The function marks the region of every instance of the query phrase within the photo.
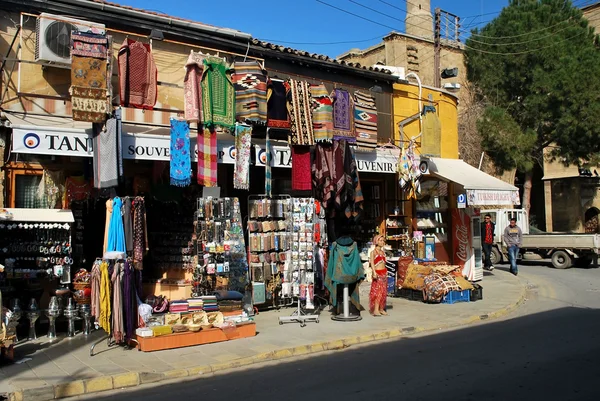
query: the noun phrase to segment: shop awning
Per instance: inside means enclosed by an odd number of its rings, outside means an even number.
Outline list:
[[[430,158],[429,169],[430,175],[446,181],[450,181],[462,185],[466,193],[467,203],[472,206],[497,205],[503,205],[507,206],[520,204],[518,188],[510,184],[496,178],[458,159]]]
[[[5,208],[6,212],[0,213],[0,221],[5,222],[11,222],[9,221],[19,222],[55,223],[74,223],[74,217],[71,210],[55,209],[45,209],[23,208]]]

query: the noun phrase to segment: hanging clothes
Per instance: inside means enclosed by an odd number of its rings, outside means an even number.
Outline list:
[[[113,273],[111,278],[112,284],[112,308],[113,312],[112,317],[112,336],[115,342],[119,343],[123,342],[124,338],[123,306],[123,300],[121,283],[123,271],[123,263],[115,263]]]
[[[74,31],[71,35],[71,85],[70,89],[73,120],[100,123],[104,122],[111,109],[110,99],[108,89],[111,75],[108,74],[108,36]]]
[[[315,190],[315,198],[323,203],[323,207],[328,208],[330,200],[334,191],[332,171],[333,151],[333,145],[328,145],[321,143],[316,143],[314,161],[312,164],[312,173],[313,187]]]
[[[127,38],[126,38],[118,52],[119,80],[120,102],[121,106],[147,109],[151,109],[156,105],[158,91],[157,86],[158,81],[157,76],[157,69],[151,51],[150,45]]]
[[[144,256],[148,250],[147,225],[146,220],[146,211],[145,202],[142,197],[136,197],[133,201],[134,216],[133,225],[133,262],[136,270],[143,270],[143,260]]]
[[[367,151],[375,151],[377,146],[377,125],[378,121],[377,110],[375,100],[371,95],[358,91],[354,93],[355,98],[354,107],[354,117],[356,138],[356,142],[359,149]]]
[[[132,201],[128,196],[123,199],[123,206],[122,210],[123,218],[123,223],[125,238],[126,250],[129,255],[133,250],[133,224],[132,205]]]
[[[106,253],[108,249],[108,240],[112,218],[113,204],[113,200],[109,198],[106,202],[106,213],[104,239],[103,249],[103,253]]]
[[[311,85],[310,88],[313,106],[312,116],[315,141],[318,142],[325,141],[330,142],[333,138],[333,101],[327,90],[323,84],[318,85]]]
[[[233,130],[235,122],[235,93],[233,85],[228,75],[229,70],[222,58],[216,57],[206,57],[203,61],[204,67],[201,85],[202,89],[203,124],[209,127],[218,126]]]
[[[189,122],[198,122],[202,121],[202,91],[201,84],[204,66],[203,61],[205,57],[202,53],[191,51],[185,66],[186,73],[184,79],[184,105],[185,119]]]
[[[315,141],[313,128],[312,113],[312,103],[310,93],[310,85],[305,81],[301,81],[288,79],[287,103],[288,111],[290,118],[290,144],[295,145],[314,145]]]
[[[272,174],[271,167],[272,159],[271,152],[272,152],[270,140],[269,135],[270,128],[267,128],[266,133],[265,150],[266,154],[265,167],[265,193],[267,197],[272,197]]]
[[[306,146],[291,146],[292,160],[292,190],[312,190],[311,173],[311,160],[310,147]]]
[[[205,127],[202,133],[198,133],[197,142],[198,159],[197,166],[197,183],[206,187],[213,187],[217,185],[217,135],[214,130]]]
[[[348,219],[353,218],[356,222],[361,220],[364,210],[364,197],[362,193],[355,155],[350,146],[346,142],[346,158],[349,162],[347,169],[345,173],[348,178],[346,181],[347,198],[346,203],[345,214]]]
[[[101,308],[100,296],[101,292],[101,280],[100,261],[96,260],[94,263],[91,270],[91,308],[91,314],[95,317],[96,321],[99,321]]]
[[[290,129],[290,122],[287,105],[287,96],[288,84],[283,81],[273,79],[269,79],[267,83],[267,127],[282,129]]]
[[[109,274],[108,269],[108,263],[103,261],[100,265],[99,269],[101,277],[100,286],[100,311],[98,321],[99,326],[103,329],[110,335],[111,333],[111,286]]]
[[[234,188],[238,189],[249,190],[249,180],[250,178],[249,173],[251,150],[251,139],[252,127],[237,124],[235,130],[235,151],[236,149],[235,162],[234,178],[233,182]]]
[[[356,142],[356,136],[354,130],[354,106],[353,101],[350,95],[346,90],[340,89],[334,89],[331,95],[333,102],[333,115],[334,139],[345,140],[353,143]]]
[[[189,126],[188,122],[170,118],[170,184],[174,186],[183,187],[191,184],[191,162]]]
[[[122,216],[121,210],[122,206],[122,200],[118,197],[113,198],[113,208],[110,223],[110,228],[108,233],[108,237],[107,252],[126,252],[125,237]]]
[[[124,265],[124,270],[122,287],[123,289],[123,300],[124,332],[126,340],[132,339],[135,334],[135,329],[137,328],[138,314],[137,299],[135,285],[135,271],[127,260]]]
[[[93,124],[93,156],[94,178],[94,187],[100,189],[108,188],[118,186],[119,176],[119,143],[120,121],[115,118],[110,118],[103,124]]]
[[[249,61],[247,62],[235,62],[232,77],[235,90],[236,108],[236,119],[240,122],[251,122],[261,124],[265,124],[267,120],[267,81],[266,72],[262,67],[258,61]]]
[[[365,310],[360,303],[359,289],[360,283],[364,280],[365,275],[359,252],[357,243],[349,237],[340,237],[332,244],[330,256],[328,262],[325,280],[325,285],[330,294],[330,302],[333,306],[337,306],[337,288],[339,284],[356,284],[351,294],[350,299],[351,303],[359,310]]]

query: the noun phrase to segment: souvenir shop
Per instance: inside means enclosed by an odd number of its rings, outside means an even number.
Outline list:
[[[252,317],[257,309],[296,305],[296,312],[279,323],[318,321],[318,315],[304,315],[306,309],[318,309],[328,303],[344,306],[341,317],[350,320],[349,299],[359,312],[358,285],[364,276],[359,254],[390,215],[399,215],[394,178],[398,149],[387,150],[377,145],[377,106],[368,91],[328,90],[325,86],[296,79],[270,79],[259,60],[229,63],[226,59],[192,51],[186,64],[183,115],[171,118],[168,135],[140,134],[135,125],[123,121],[123,108],[153,109],[157,96],[157,75],[150,46],[127,38],[122,44],[113,64],[111,37],[75,32],[72,36],[72,131],[13,123],[12,155],[39,163],[42,174],[19,176],[14,169],[8,173],[10,208],[4,214],[11,231],[30,235],[24,250],[8,246],[0,279],[8,310],[3,315],[12,336],[21,335],[26,321],[31,328],[30,339],[47,330],[49,339],[55,339],[57,328],[69,336],[89,334],[95,321],[104,332],[110,344],[133,344],[144,352],[254,336],[257,331]],[[47,215],[69,215],[69,221],[19,220],[32,207]],[[118,73],[118,108],[108,101],[114,97],[109,79],[113,69]],[[364,171],[367,194],[362,191],[359,170]],[[328,246],[345,249],[328,258]],[[364,210],[365,199],[373,199],[378,205]],[[349,264],[344,261],[350,254],[355,259]],[[128,74],[141,69],[147,74]]]

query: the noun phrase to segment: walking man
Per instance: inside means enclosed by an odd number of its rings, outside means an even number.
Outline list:
[[[516,225],[516,219],[513,217],[510,221],[510,225],[506,227],[504,231],[503,240],[507,247],[509,257],[510,265],[510,272],[516,276],[518,273],[517,261],[517,257],[519,253],[519,249],[522,245],[522,232],[520,228]]]
[[[484,268],[490,271],[494,269],[491,259],[492,248],[494,243],[495,229],[495,223],[491,219],[491,215],[487,213],[484,217],[484,222],[481,223],[481,235],[483,239],[482,245],[484,257]]]

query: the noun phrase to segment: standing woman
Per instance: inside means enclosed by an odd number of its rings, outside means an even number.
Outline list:
[[[388,315],[385,311],[387,292],[387,279],[386,258],[383,248],[385,245],[385,238],[381,235],[376,235],[373,240],[375,247],[370,256],[370,264],[372,271],[372,280],[369,298],[370,313],[374,316]]]

